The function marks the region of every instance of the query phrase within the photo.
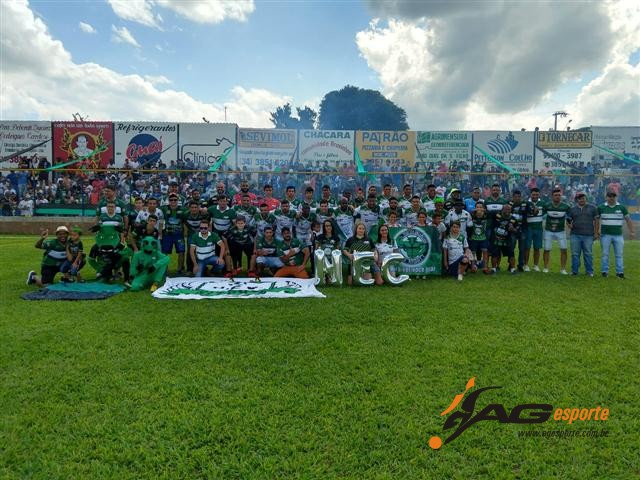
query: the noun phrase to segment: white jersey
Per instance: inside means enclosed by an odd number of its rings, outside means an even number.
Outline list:
[[[467,235],[467,228],[471,226],[472,222],[472,218],[470,213],[463,209],[459,214],[454,211],[456,210],[451,210],[446,216],[443,223],[448,227],[450,227],[452,223],[456,221],[460,222],[461,228],[460,232],[466,239]]]

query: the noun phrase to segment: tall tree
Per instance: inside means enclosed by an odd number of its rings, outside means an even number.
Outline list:
[[[314,129],[318,113],[306,105],[304,108],[297,107],[296,110],[298,118],[292,117],[292,108],[290,102],[282,106],[277,107],[275,111],[270,113],[270,121],[273,123],[275,128],[298,129]]]
[[[359,130],[408,130],[409,128],[406,117],[406,112],[376,90],[364,89],[348,85],[340,90],[330,92],[325,95],[321,103],[318,123],[320,129]]]

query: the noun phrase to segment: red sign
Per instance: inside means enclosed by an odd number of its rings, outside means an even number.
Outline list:
[[[78,162],[68,166],[71,168],[79,168],[91,170],[96,169],[105,169],[114,163],[113,126],[112,122],[53,122],[53,165],[78,160]]]

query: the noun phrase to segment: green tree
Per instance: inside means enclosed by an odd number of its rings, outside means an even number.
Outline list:
[[[292,108],[290,102],[282,106],[277,107],[275,111],[270,113],[270,120],[274,125],[275,128],[297,129],[314,129],[317,117],[317,112],[306,106],[302,108],[297,107],[296,110],[298,118],[292,117]]]
[[[333,91],[326,94],[321,102],[318,123],[320,129],[355,130],[408,130],[409,128],[406,117],[406,112],[375,90],[363,89],[348,85],[340,90]]]

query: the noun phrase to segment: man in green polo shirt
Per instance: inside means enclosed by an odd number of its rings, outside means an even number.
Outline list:
[[[207,266],[211,265],[214,271],[221,272],[225,267],[226,245],[217,233],[209,231],[209,223],[206,219],[200,222],[198,234],[193,236],[190,248],[190,254],[194,265],[193,272],[196,277],[202,277],[206,275]],[[220,247],[220,253],[216,256],[216,247]]]
[[[543,261],[544,265],[543,272],[548,274],[549,268],[550,253],[554,240],[559,243],[561,254],[560,253],[561,274],[568,275],[566,270],[567,254],[567,242],[565,230],[565,226],[567,218],[567,214],[571,207],[562,201],[562,194],[561,189],[557,188],[552,191],[551,201],[544,204],[543,211],[546,216],[546,220],[544,223],[544,244]]]
[[[623,223],[627,223],[631,239],[635,237],[634,227],[627,209],[625,206],[617,202],[617,195],[615,191],[609,191],[606,195],[606,202],[598,207],[598,213],[600,216],[599,229],[602,253],[601,256],[601,271],[603,277],[607,277],[609,268],[609,256],[611,245],[613,245],[615,260],[616,276],[624,280],[623,249],[624,242],[623,235]]]
[[[53,283],[54,278],[67,258],[66,254],[67,242],[69,234],[67,227],[63,226],[59,226],[56,230],[56,239],[47,239],[49,231],[45,229],[36,243],[35,248],[44,250],[41,266],[41,275],[37,276],[35,271],[30,271],[27,280],[27,285],[35,284],[40,287]]]

